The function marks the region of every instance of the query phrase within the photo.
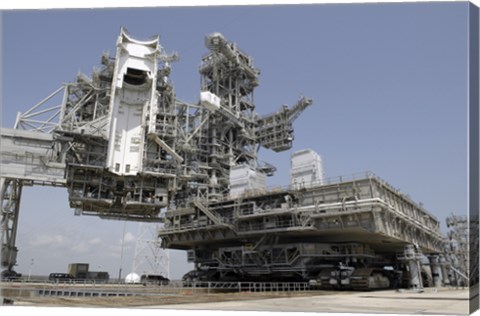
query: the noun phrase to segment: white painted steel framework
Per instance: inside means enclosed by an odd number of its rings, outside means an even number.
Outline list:
[[[209,52],[200,60],[200,101],[194,104],[178,100],[169,77],[177,54],[168,55],[157,37],[143,41],[134,39],[123,28],[118,36],[116,57],[102,56],[102,66],[89,77],[80,73],[74,82],[66,84],[26,112],[18,115],[14,129],[1,128],[1,163],[2,265],[11,271],[16,261],[15,239],[22,186],[38,184],[67,187],[69,201],[76,214],[99,216],[105,218],[166,224],[158,230],[164,247],[189,250],[189,258],[197,267],[185,278],[198,281],[270,279],[302,281],[315,278],[321,283],[330,274],[327,284],[360,288],[379,288],[391,285],[394,276],[379,270],[384,264],[396,265],[395,271],[403,271],[405,263],[396,255],[410,245],[433,257],[443,251],[443,238],[439,232],[439,221],[417,204],[372,174],[334,181],[323,179],[320,157],[313,152],[310,163],[296,162],[292,177],[301,180],[308,176],[308,185],[295,185],[270,191],[264,187],[265,177],[273,175],[275,167],[258,159],[259,148],[263,147],[277,152],[291,149],[294,138],[293,123],[312,103],[311,99],[302,96],[292,107],[282,106],[275,113],[260,115],[255,111],[254,90],[259,84],[259,73],[252,58],[217,32],[205,37],[205,44]],[[248,174],[244,177],[235,173],[243,168]]]
[[[158,237],[158,232],[161,224],[155,223],[139,223],[137,232],[135,252],[132,267],[132,273],[135,273],[139,275],[161,275],[167,278],[170,278],[170,250],[161,248],[161,241]]]
[[[176,99],[174,89],[169,78],[172,62],[178,60],[178,54],[167,55],[158,38],[143,41],[132,38],[123,28],[117,40],[117,52],[114,58],[102,55],[102,68],[94,70],[92,77],[78,73],[75,82],[64,85],[24,113],[19,113],[13,129],[1,128],[1,167],[2,189],[7,192],[14,186],[20,192],[21,186],[38,184],[67,187],[70,204],[77,215],[92,215],[108,218],[153,222],[160,222],[163,218],[159,215],[161,208],[197,207],[212,216],[206,206],[209,202],[221,200],[228,194],[230,167],[245,164],[262,174],[273,174],[274,166],[257,163],[257,154],[265,123],[254,111],[253,90],[258,84],[258,71],[253,65],[253,59],[217,33],[206,36],[206,45],[211,51],[203,60],[200,68],[202,97],[200,103],[192,104]],[[15,263],[14,252],[15,224],[18,220],[19,198],[12,202],[5,194],[2,198],[2,229],[4,258],[12,258],[6,266],[10,270]],[[312,101],[302,97],[300,105],[293,108],[289,116],[284,116],[285,106],[274,123],[288,126],[288,133],[273,136],[281,143],[283,138],[291,147],[291,123]]]
[[[12,269],[15,262],[18,250],[15,243],[19,212],[20,200],[21,198],[22,184],[21,180],[14,179],[0,178],[0,192],[2,200],[1,209],[2,237],[1,264],[9,269]]]

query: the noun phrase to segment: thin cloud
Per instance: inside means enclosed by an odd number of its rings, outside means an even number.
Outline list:
[[[125,235],[124,241],[125,239],[125,244],[130,243],[135,243],[136,241],[136,236],[131,233],[132,232],[127,232]]]
[[[101,243],[102,243],[102,239],[97,237],[95,238],[93,238],[88,241],[88,244],[93,245],[97,245]]]
[[[33,238],[29,240],[29,245],[32,246],[38,247],[39,246],[61,246],[66,244],[67,243],[67,239],[63,235],[59,234],[55,234],[43,233],[43,234],[36,236]]]

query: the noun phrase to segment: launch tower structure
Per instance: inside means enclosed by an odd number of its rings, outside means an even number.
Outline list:
[[[70,205],[77,215],[90,215],[113,219],[165,223],[158,233],[163,247],[186,250],[196,269],[185,276],[185,281],[268,280],[315,280],[323,287],[363,289],[391,287],[394,282],[403,283],[393,274],[406,272],[409,286],[422,287],[420,262],[422,254],[437,255],[442,253],[444,240],[440,233],[438,220],[419,205],[372,173],[348,178],[324,179],[320,156],[311,151],[298,152],[292,156],[292,184],[281,189],[269,190],[265,187],[265,177],[275,174],[275,166],[257,159],[260,146],[278,152],[290,149],[294,138],[293,123],[313,101],[303,96],[291,107],[281,106],[277,112],[261,116],[255,111],[254,90],[259,84],[259,73],[252,58],[218,32],[205,37],[205,45],[209,51],[201,60],[199,71],[201,79],[200,101],[194,104],[177,99],[170,75],[178,54],[167,54],[158,37],[147,40],[136,40],[122,29],[117,41],[116,57],[102,56],[102,66],[89,77],[82,74],[24,113],[19,113],[13,129],[1,128],[0,182],[2,242],[2,267],[13,271],[18,250],[15,245],[22,187],[28,185],[45,185],[67,187]],[[49,106],[49,102],[60,93],[63,99],[59,105]]]
[[[24,185],[45,185],[67,187],[70,205],[77,215],[90,215],[113,219],[158,222],[164,221],[159,211],[167,208],[171,210],[192,207],[202,210],[215,222],[216,218],[207,208],[209,202],[222,200],[229,192],[230,169],[237,165],[245,165],[255,173],[273,175],[273,165],[258,163],[257,155],[260,145],[277,151],[291,148],[293,136],[292,122],[313,100],[303,97],[291,108],[286,107],[267,117],[261,117],[254,110],[253,90],[258,84],[258,70],[254,67],[253,59],[218,33],[207,36],[205,42],[210,51],[203,59],[200,67],[201,83],[200,103],[192,104],[177,99],[170,77],[173,62],[179,60],[176,53],[168,55],[160,44],[159,36],[145,41],[133,39],[123,27],[116,43],[117,51],[114,58],[104,54],[101,59],[102,68],[94,71],[91,77],[79,73],[75,82],[66,84],[26,112],[19,113],[13,129],[1,128],[1,136],[2,260],[2,266],[10,270],[15,266],[17,250],[15,245],[21,190]],[[59,105],[50,104],[59,94],[63,98]]]

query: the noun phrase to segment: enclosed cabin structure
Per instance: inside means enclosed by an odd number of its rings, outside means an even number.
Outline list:
[[[166,58],[158,37],[145,41],[135,40],[123,28],[116,44],[117,50],[115,58],[102,56],[103,69],[95,71],[91,79],[83,75],[78,77],[76,83],[69,86],[66,92],[60,127],[55,132],[70,143],[66,153],[67,170],[66,175],[70,205],[78,210],[78,214],[97,215],[106,218],[117,218],[148,221],[157,221],[160,209],[168,205],[169,195],[174,188],[173,182],[178,157],[173,150],[175,133],[171,128],[175,119],[173,90],[168,79],[169,65],[163,62]],[[169,132],[165,132],[169,125]]]

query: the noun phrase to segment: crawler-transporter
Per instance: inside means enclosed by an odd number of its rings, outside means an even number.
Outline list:
[[[177,99],[170,76],[177,54],[167,54],[157,37],[146,41],[134,39],[123,28],[117,42],[116,57],[102,56],[102,67],[89,76],[79,73],[75,82],[67,84],[28,111],[18,114],[14,129],[1,128],[2,266],[12,271],[18,250],[15,245],[21,190],[24,185],[46,185],[66,187],[76,215],[93,215],[104,218],[165,223],[159,234],[164,248],[186,250],[196,269],[183,277],[186,283],[201,281],[307,281],[321,288],[356,289],[371,289],[406,286],[415,288],[447,281],[448,267],[442,260],[444,238],[440,233],[438,220],[417,204],[372,173],[345,178],[329,179],[324,178],[320,155],[308,149],[292,153],[291,182],[286,188],[266,188],[266,177],[273,175],[276,167],[257,158],[260,147],[279,152],[291,149],[294,137],[293,121],[312,104],[311,98],[301,97],[292,107],[282,106],[276,112],[266,115],[256,114],[253,91],[259,84],[259,70],[254,66],[253,59],[219,33],[206,36],[205,44],[209,51],[201,60],[199,71],[201,79],[199,102],[190,103]],[[60,106],[47,107],[49,100],[59,95],[63,96]]]

